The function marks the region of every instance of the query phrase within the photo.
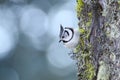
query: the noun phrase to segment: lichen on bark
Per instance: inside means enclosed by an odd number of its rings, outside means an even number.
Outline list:
[[[74,59],[77,61],[78,71],[78,80],[120,80],[120,0],[78,0],[76,1],[77,5],[76,7],[77,17],[79,21],[78,23],[79,29],[81,34],[80,34],[79,51],[79,52],[73,54]]]

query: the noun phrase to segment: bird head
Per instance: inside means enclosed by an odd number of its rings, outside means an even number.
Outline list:
[[[67,43],[67,42],[71,41],[74,35],[74,31],[73,28],[67,27],[64,28],[61,24],[60,26],[60,31],[59,38],[60,38],[59,42]]]

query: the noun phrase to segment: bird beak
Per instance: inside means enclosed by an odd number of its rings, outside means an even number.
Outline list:
[[[59,40],[59,44],[61,41],[63,40]]]

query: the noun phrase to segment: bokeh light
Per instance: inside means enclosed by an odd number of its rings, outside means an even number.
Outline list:
[[[73,71],[77,70],[74,68],[76,67],[73,67],[75,63],[76,62],[71,59],[69,54],[67,53],[70,53],[70,50],[66,49],[63,45],[58,43],[58,41],[56,41],[52,44],[51,45],[48,51],[47,58],[49,62],[50,67],[50,71],[57,76],[62,76],[63,77],[71,74],[72,72],[73,74]]]
[[[35,49],[39,50],[40,49],[41,51],[42,46],[41,46],[43,43],[42,37],[46,32],[48,28],[48,20],[47,16],[41,9],[33,7],[34,6],[25,6],[27,7],[23,8],[22,12],[24,13],[21,14],[20,23],[21,31],[23,32],[27,39],[28,38],[30,41],[29,45],[30,43],[32,47],[33,46]],[[24,44],[22,45],[26,45],[28,44]]]
[[[48,52],[47,57],[50,63],[54,66],[58,68],[65,68],[73,64],[74,63],[72,59],[71,60],[69,54],[68,56],[69,50],[65,49],[62,45],[61,47],[60,45],[57,41],[53,43],[50,47],[48,51],[49,53]]]
[[[0,59],[4,58],[5,57],[9,54],[9,52],[12,48],[14,44],[13,39],[13,38],[9,32],[5,29],[2,27],[0,27]]]
[[[18,30],[16,25],[17,21],[16,23],[16,17],[15,17],[13,12],[9,9],[8,8],[0,7],[0,59],[5,59],[3,58],[7,57],[10,52],[15,46],[17,44],[18,36]]]
[[[78,27],[78,21],[76,16],[75,5],[75,1],[73,0],[2,0],[0,7],[0,80],[77,80],[76,75],[77,71],[74,60],[72,60],[69,54],[71,50],[68,49],[64,47],[62,43],[59,43],[59,27],[61,23],[63,26],[74,27]]]

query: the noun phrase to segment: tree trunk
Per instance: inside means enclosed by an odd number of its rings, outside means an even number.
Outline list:
[[[79,28],[81,35],[80,34],[79,52],[73,54],[74,59],[77,61],[78,71],[78,80],[120,80],[120,0],[77,0],[77,5],[76,9],[77,13],[77,16],[79,20]]]

